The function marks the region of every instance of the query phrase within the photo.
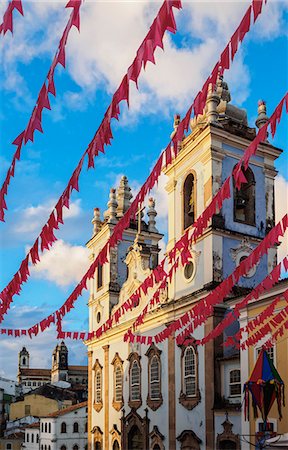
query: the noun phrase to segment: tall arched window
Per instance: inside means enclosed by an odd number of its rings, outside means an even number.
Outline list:
[[[101,371],[99,370],[97,370],[95,378],[95,401],[96,403],[100,403],[101,401]]]
[[[160,362],[158,356],[154,355],[151,360],[150,367],[149,375],[150,387],[150,396],[151,400],[158,400],[160,397]]]
[[[120,450],[120,447],[118,441],[115,440],[113,444],[113,450]]]
[[[66,423],[64,422],[62,422],[61,425],[61,433],[66,433],[67,431]]]
[[[48,426],[48,432],[51,433],[51,423],[49,423]]]
[[[47,422],[45,422],[45,433],[47,433]]]
[[[129,375],[129,383],[130,387],[129,392],[129,406],[132,407],[137,408],[142,405],[141,392],[141,374],[140,357],[137,353],[133,353],[129,355],[128,360],[130,360]]]
[[[184,392],[186,396],[191,397],[195,396],[196,394],[196,373],[195,356],[195,352],[193,348],[194,347],[187,347],[184,353],[183,363],[184,365],[183,369],[184,375]]]
[[[148,390],[147,403],[150,408],[154,411],[160,407],[163,401],[161,390],[161,358],[160,360],[161,351],[153,343],[147,351],[146,355],[148,358]]]
[[[79,447],[76,443],[73,447],[73,450],[79,450]]]
[[[191,172],[186,178],[184,183],[183,190],[183,220],[184,230],[193,224],[195,220],[196,216],[196,180],[193,174]]]
[[[117,364],[115,371],[115,401],[118,402],[122,402],[122,383],[123,385],[122,378],[122,369],[119,364],[118,366]]]
[[[134,360],[132,364],[131,371],[131,378],[130,382],[131,390],[131,400],[139,400],[140,398],[140,367],[138,361]]]
[[[60,449],[61,450],[67,450],[66,446],[64,445],[62,445]]]
[[[252,170],[248,166],[247,170],[242,169],[247,182],[242,184],[240,189],[238,190],[235,185],[235,181],[233,178],[234,184],[234,221],[244,223],[250,225],[255,226],[255,178]]]
[[[180,403],[189,410],[195,407],[200,401],[200,395],[198,377],[198,354],[197,347],[194,343],[194,339],[190,336],[187,336],[184,342],[181,346],[181,391],[179,399]]]
[[[94,409],[98,412],[100,411],[103,406],[102,395],[102,367],[97,358],[93,367],[94,375]]]
[[[78,433],[79,431],[79,427],[78,422],[74,422],[73,427],[73,433]]]

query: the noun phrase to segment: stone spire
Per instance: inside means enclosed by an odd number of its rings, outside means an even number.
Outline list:
[[[148,231],[151,232],[158,233],[158,231],[155,225],[156,225],[156,223],[155,219],[157,215],[157,213],[155,209],[155,198],[154,200],[151,196],[149,199],[148,206],[148,210],[147,214],[149,219],[148,222]]]
[[[269,119],[266,113],[266,102],[263,100],[259,100],[258,103],[258,114],[257,118],[255,122],[256,125],[259,129],[263,127],[263,125],[265,125]]]
[[[132,197],[131,190],[131,189],[128,184],[128,180],[126,176],[122,176],[120,182],[119,186],[117,190],[117,200],[118,204],[117,209],[117,218],[121,218],[123,216],[130,206],[130,201]]]
[[[179,114],[175,114],[174,119],[174,121],[173,126],[174,130],[171,134],[170,137],[172,140],[175,135],[180,122],[180,116]]]
[[[112,188],[110,190],[109,200],[107,204],[108,208],[104,213],[104,217],[107,221],[109,223],[116,224],[117,222],[117,215],[116,213],[118,204],[116,198],[116,189]]]
[[[102,224],[100,216],[100,209],[98,208],[94,208],[94,215],[92,221],[91,221],[93,225],[93,236],[97,234],[100,231]]]
[[[217,108],[220,102],[220,98],[217,91],[214,89],[212,83],[210,83],[208,89],[207,100],[206,98],[207,119],[208,123],[216,123],[218,118],[218,113]]]

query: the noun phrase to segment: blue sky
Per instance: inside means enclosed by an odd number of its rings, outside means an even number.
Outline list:
[[[145,180],[153,163],[168,142],[175,113],[184,114],[214,65],[229,38],[238,24],[249,2],[192,2],[183,2],[183,10],[175,15],[179,31],[176,36],[169,35],[165,41],[165,51],[156,50],[156,67],[148,63],[145,73],[140,75],[139,92],[132,90],[130,111],[123,105],[120,121],[113,124],[114,141],[105,154],[96,159],[94,170],[83,170],[80,180],[80,193],[72,196],[72,206],[62,230],[56,235],[61,239],[32,276],[19,297],[15,297],[13,306],[3,323],[3,327],[29,327],[62,304],[84,272],[87,262],[84,246],[92,232],[91,220],[94,206],[105,210],[110,187],[115,187],[121,175],[126,173],[134,193]],[[57,67],[55,74],[56,99],[50,97],[52,111],[43,110],[43,135],[36,131],[34,144],[29,143],[24,149],[7,197],[8,207],[5,224],[1,224],[1,243],[0,264],[2,289],[18,268],[27,247],[33,242],[67,183],[72,172],[95,132],[115,90],[147,31],[160,5],[155,2],[104,2],[86,1],[81,10],[81,33],[73,29],[68,40],[66,70]],[[1,141],[0,172],[3,180],[14,149],[10,142],[25,128],[69,14],[62,1],[36,2],[23,0],[25,18],[15,13],[14,36],[7,33],[1,43]],[[267,101],[268,114],[273,110],[288,87],[287,4],[270,0],[258,21],[244,41],[226,78],[229,84],[233,103],[247,109],[250,126],[254,126],[257,110],[257,101],[261,98]],[[286,151],[277,162],[279,194],[277,206],[279,215],[287,202],[288,165],[287,138],[287,116],[284,115],[273,143]],[[26,344],[31,353],[31,365],[49,367],[52,348],[56,345],[54,328]],[[16,378],[17,353],[24,341],[1,338],[0,375]],[[67,316],[66,329],[87,329],[87,295],[80,300],[74,312]],[[155,195],[158,202],[158,218],[161,231],[165,231],[167,211],[163,179]],[[85,346],[72,340],[68,344],[72,363],[85,363]],[[0,12],[4,11],[6,2],[2,2]]]

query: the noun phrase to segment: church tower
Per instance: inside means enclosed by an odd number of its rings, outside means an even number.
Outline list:
[[[68,381],[68,350],[63,340],[61,343],[56,346],[53,352],[52,357],[52,361],[51,382],[54,383],[60,381]]]
[[[147,214],[149,219],[147,223],[142,219],[143,213],[139,211],[137,221],[131,221],[129,228],[124,231],[122,241],[115,247],[110,249],[109,262],[103,266],[99,266],[95,277],[91,280],[89,306],[90,310],[89,315],[89,329],[95,330],[108,319],[112,309],[119,301],[119,293],[122,286],[127,279],[129,270],[125,261],[130,248],[134,243],[136,236],[138,236],[139,246],[138,251],[146,261],[142,264],[148,269],[154,268],[158,263],[158,256],[159,250],[158,243],[162,236],[155,227],[155,218],[157,214],[155,210],[155,202],[150,198]],[[111,188],[107,208],[103,215],[103,220],[101,220],[99,208],[94,208],[94,216],[92,220],[93,228],[93,236],[87,244],[87,246],[91,252],[90,256],[91,262],[103,247],[111,235],[116,224],[129,208],[132,196],[130,187],[126,176],[122,176],[118,189]]]
[[[248,126],[246,111],[231,104],[231,98],[227,83],[219,75],[216,88],[208,92],[205,114],[191,121],[192,133],[179,144],[180,150],[179,154],[165,172],[168,177],[167,190],[169,198],[168,229],[168,251],[209,204],[233,169],[256,134],[255,129]],[[271,229],[275,221],[274,204],[274,180],[277,173],[273,163],[282,151],[274,147],[267,140],[258,147],[257,153],[251,160],[245,175],[248,182],[238,191],[231,182],[231,198],[225,201],[221,213],[214,216],[209,226],[192,249],[193,259],[186,267],[179,271],[171,285],[169,297],[179,298],[200,290],[210,290],[229,275],[243,259],[247,257]],[[262,258],[257,267],[242,277],[234,291],[240,293],[246,288],[252,288],[257,284],[272,270],[276,263],[276,248],[270,250],[267,257]],[[267,120],[265,103],[260,101],[256,125],[260,128]],[[173,128],[177,127],[178,116]]]
[[[21,351],[19,353],[18,364],[18,368],[21,369],[28,369],[29,367],[29,353],[26,348],[27,347],[23,347]]]

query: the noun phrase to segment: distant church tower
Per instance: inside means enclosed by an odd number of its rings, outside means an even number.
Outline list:
[[[21,369],[25,369],[29,368],[29,353],[26,348],[27,347],[23,347],[21,351],[19,353],[18,368]]]
[[[66,381],[68,381],[68,350],[63,340],[61,343],[56,346],[53,352],[52,359],[52,361],[51,382]]]

